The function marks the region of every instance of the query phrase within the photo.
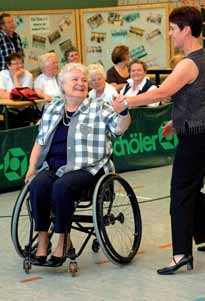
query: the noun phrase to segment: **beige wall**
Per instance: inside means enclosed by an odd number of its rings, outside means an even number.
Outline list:
[[[164,0],[157,0],[159,1],[153,0],[118,0],[118,5],[126,5],[143,4],[151,4],[168,3],[172,3],[177,6],[184,5],[205,5],[205,0],[181,0],[177,1],[175,0],[168,0],[170,1]]]

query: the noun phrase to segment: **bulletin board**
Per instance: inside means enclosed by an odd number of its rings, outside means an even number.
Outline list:
[[[29,70],[33,73],[38,73],[39,69],[38,56],[47,52],[54,51],[57,55],[61,66],[64,62],[64,53],[71,45],[79,47],[79,26],[78,21],[77,10],[70,10],[66,9],[64,10],[48,10],[26,11],[10,11],[9,13],[14,16],[16,24],[16,32],[20,35],[23,45],[25,56],[25,68]]]
[[[121,44],[127,45],[130,50],[131,59],[140,59],[146,62],[149,68],[160,69],[165,69],[169,67],[170,51],[170,42],[168,34],[168,24],[169,4],[155,4],[153,5],[143,5],[90,9],[84,9],[80,10],[81,33],[81,38],[83,62],[87,64],[98,62],[102,63],[106,70],[112,66],[111,53],[114,47]]]

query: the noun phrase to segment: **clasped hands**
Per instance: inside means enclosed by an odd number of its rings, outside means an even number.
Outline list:
[[[112,106],[115,111],[115,112],[119,113],[123,111],[127,108],[128,108],[128,106],[127,97],[125,95],[117,94],[115,95],[113,95]]]

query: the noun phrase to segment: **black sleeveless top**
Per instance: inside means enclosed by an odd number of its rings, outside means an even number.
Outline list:
[[[187,58],[191,59],[196,65],[199,71],[199,74],[196,80],[192,83],[186,85],[174,95],[172,96],[173,104],[173,109],[172,116],[174,128],[175,128],[177,133],[186,133],[190,134],[205,133],[205,52],[202,48],[187,55]]]

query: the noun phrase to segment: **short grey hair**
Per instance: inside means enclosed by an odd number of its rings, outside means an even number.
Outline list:
[[[94,75],[98,75],[99,73],[105,80],[106,78],[106,73],[104,68],[101,64],[95,63],[97,64],[92,64],[88,65],[88,80],[90,81],[92,76]]]
[[[80,63],[69,63],[67,64],[63,67],[62,68],[59,73],[58,78],[59,86],[62,87],[62,83],[66,81],[66,79],[68,79],[70,75],[70,73],[74,70],[78,70],[85,74],[87,78],[88,74],[87,67],[84,65]]]
[[[88,76],[88,71],[86,66],[80,63],[68,63],[61,69],[58,75],[58,81],[60,89],[61,89],[61,93],[64,94],[64,92],[62,88],[62,84],[68,79],[69,79],[70,75],[71,74],[73,70],[78,70],[85,74],[87,78]]]
[[[40,55],[38,59],[39,59],[39,63],[41,70],[43,70],[47,62],[52,58],[58,59],[56,53],[52,52],[50,52]]]

